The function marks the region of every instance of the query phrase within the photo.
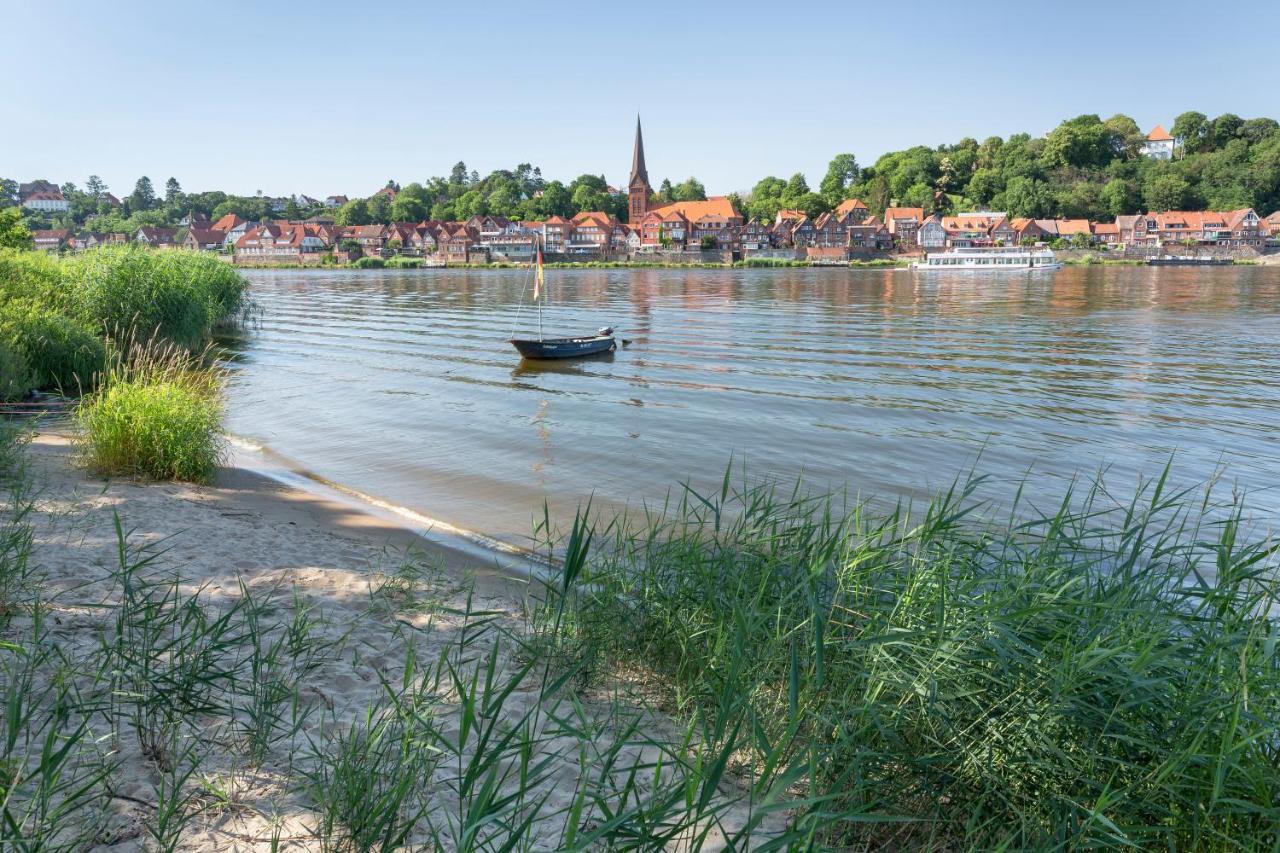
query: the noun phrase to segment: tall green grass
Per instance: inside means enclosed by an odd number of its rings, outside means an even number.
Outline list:
[[[685,491],[663,511],[605,525],[570,583],[550,585],[539,621],[558,624],[556,642],[591,672],[619,662],[654,673],[682,715],[706,715],[734,736],[733,750],[761,772],[797,758],[808,765],[796,799],[818,798],[821,805],[796,807],[792,830],[810,827],[815,842],[833,846],[1010,849],[1124,847],[1175,849],[1273,849],[1280,840],[1280,656],[1279,588],[1271,542],[1245,536],[1238,503],[1210,521],[1203,499],[1158,481],[1126,505],[1111,505],[1100,488],[1068,496],[1054,512],[1025,516],[1019,506],[1004,524],[980,520],[973,482],[954,488],[920,511],[881,512],[766,484],[734,486],[727,475],[718,494]]]
[[[134,348],[129,355],[119,355],[97,391],[82,398],[73,415],[84,457],[89,466],[100,473],[210,483],[225,453],[225,440],[222,430],[221,373],[179,350],[159,348],[144,350]]]
[[[41,253],[0,251],[0,303],[22,301],[64,315],[118,342],[163,340],[195,351],[203,346],[217,325],[238,319],[246,307],[246,281],[232,266],[205,253],[176,250],[155,251],[135,246],[108,247],[60,259],[51,259]]]
[[[23,352],[13,343],[0,338],[0,403],[17,401],[25,398],[35,386],[34,374]]]
[[[0,304],[0,341],[5,341],[22,353],[31,371],[33,387],[55,390],[74,395],[92,388],[106,364],[106,349],[103,340],[87,326],[53,310],[25,300],[12,300]]]

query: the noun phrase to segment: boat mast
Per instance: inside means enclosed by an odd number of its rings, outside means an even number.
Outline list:
[[[535,302],[537,306],[538,318],[538,328],[539,342],[543,341],[542,306],[542,291],[544,282],[543,265],[541,247],[541,239],[535,235],[536,265]]]

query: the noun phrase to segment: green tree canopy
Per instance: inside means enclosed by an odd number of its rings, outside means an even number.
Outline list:
[[[23,214],[21,208],[12,206],[0,209],[0,248],[26,250],[33,248],[33,237],[32,233],[23,220]]]

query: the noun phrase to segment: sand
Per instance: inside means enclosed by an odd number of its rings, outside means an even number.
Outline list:
[[[401,686],[411,648],[418,664],[413,681],[445,659],[487,669],[489,650],[498,646],[492,668],[500,681],[530,657],[518,650],[528,631],[529,581],[477,556],[427,541],[374,513],[240,469],[225,469],[214,486],[105,480],[79,469],[66,438],[43,434],[31,445],[29,467],[39,492],[33,514],[34,560],[42,574],[52,640],[72,664],[89,668],[112,631],[119,598],[117,516],[126,535],[128,561],[149,560],[142,573],[160,580],[178,575],[183,595],[195,595],[211,613],[236,603],[245,588],[258,603],[272,602],[262,618],[273,625],[288,623],[301,610],[314,625],[307,632],[306,666],[290,658],[301,721],[283,723],[263,761],[250,758],[241,713],[191,714],[181,727],[181,747],[200,760],[180,790],[190,795],[178,850],[322,849],[316,797],[302,782],[316,749],[332,748],[334,734],[347,732]],[[529,764],[543,763],[520,813],[534,816],[522,831],[522,849],[554,849],[563,842],[566,810],[611,754],[622,764],[654,759],[684,729],[652,707],[640,685],[612,681],[575,694],[572,681],[553,703],[539,690],[540,663],[500,706],[495,733],[524,726],[539,736]],[[103,760],[115,761],[105,813],[96,818],[92,850],[155,849],[146,829],[156,827],[158,792],[183,761],[145,755],[132,727],[111,728],[104,713],[92,723]],[[448,755],[425,771],[414,787],[427,808],[424,822],[447,834],[464,820],[457,758]],[[438,736],[459,741],[462,720],[458,693],[446,681],[426,690]],[[740,783],[728,777],[720,784],[721,820],[730,831],[747,818]],[[519,755],[504,759],[500,790],[514,791]],[[551,720],[569,717],[594,734],[587,740]],[[16,619],[3,638],[20,642],[31,620]],[[102,698],[107,688],[80,675],[85,696]],[[425,835],[419,830],[410,846],[425,846]],[[703,849],[718,849],[718,829]],[[765,824],[768,831],[779,828],[780,814]]]

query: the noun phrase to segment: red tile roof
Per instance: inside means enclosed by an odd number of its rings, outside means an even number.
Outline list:
[[[1166,130],[1162,125],[1157,124],[1147,136],[1148,141],[1172,141],[1174,138]]]

